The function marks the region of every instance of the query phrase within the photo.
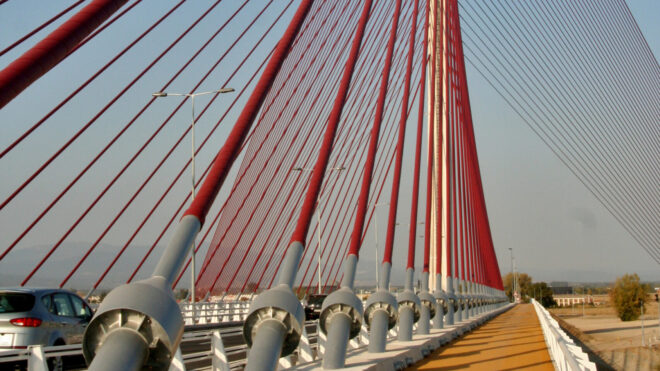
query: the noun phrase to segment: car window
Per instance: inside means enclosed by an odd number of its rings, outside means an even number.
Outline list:
[[[43,296],[41,299],[42,303],[44,306],[48,311],[49,312],[53,314],[56,314],[55,310],[52,304],[52,296],[50,295],[46,295],[48,296]]]
[[[71,295],[70,297],[73,304],[74,311],[76,316],[79,317],[91,317],[91,312],[87,305],[86,306],[82,299],[75,295]]]
[[[75,316],[71,303],[69,299],[69,295],[62,293],[57,293],[52,296],[56,314],[59,316],[64,316],[71,317]]]
[[[5,313],[22,312],[29,311],[33,308],[35,301],[35,297],[31,294],[24,293],[6,292],[0,292],[0,313]]]

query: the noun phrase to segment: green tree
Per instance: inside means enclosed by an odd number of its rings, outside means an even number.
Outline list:
[[[553,297],[553,292],[551,288],[544,282],[539,282],[531,284],[531,295],[537,300],[545,307],[552,307],[557,305],[557,304]]]
[[[640,317],[641,310],[640,306],[646,301],[646,294],[647,288],[640,281],[638,274],[627,274],[622,277],[618,277],[610,293],[611,301],[619,317],[623,321],[631,321],[636,320]]]
[[[175,299],[181,301],[179,300],[183,300],[188,296],[189,290],[187,289],[180,289],[176,292],[175,297]]]
[[[532,281],[532,277],[524,273],[520,273],[516,272],[520,294],[522,299],[528,298],[532,296],[531,291]],[[506,294],[509,298],[509,300],[512,300],[513,294],[512,295],[513,280],[513,276],[510,272],[503,277],[503,283],[505,290]]]

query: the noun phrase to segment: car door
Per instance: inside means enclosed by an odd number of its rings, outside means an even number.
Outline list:
[[[66,344],[70,344],[75,343],[75,329],[79,321],[75,314],[70,298],[70,294],[63,292],[52,294],[53,309],[54,308],[56,316],[56,320],[61,328],[65,339]]]
[[[84,331],[92,316],[92,311],[82,299],[76,295],[71,294],[70,297],[73,307],[74,312],[77,322],[72,328],[72,343],[81,343],[83,337]]]

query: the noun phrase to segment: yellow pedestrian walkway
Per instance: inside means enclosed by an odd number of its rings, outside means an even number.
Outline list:
[[[539,321],[532,304],[521,304],[500,315],[481,327],[448,345],[440,348],[423,361],[417,363],[411,370],[457,370],[461,369],[478,370],[555,370],[548,352]]]

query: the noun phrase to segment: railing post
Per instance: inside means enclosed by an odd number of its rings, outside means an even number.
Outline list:
[[[217,330],[212,333],[211,345],[212,355],[212,371],[230,371],[227,357],[224,348],[220,332],[221,331]]]
[[[300,359],[304,362],[310,362],[314,360],[313,354],[311,348],[310,342],[308,334],[306,330],[306,326],[303,325],[302,331],[302,335],[301,340],[299,346],[299,352],[298,354]],[[317,341],[318,343],[318,338]]]
[[[43,346],[39,345],[28,346],[28,371],[46,371],[49,369],[48,367],[46,358]]]
[[[178,347],[175,353],[175,355],[171,363],[168,371],[186,371],[180,347]]]

